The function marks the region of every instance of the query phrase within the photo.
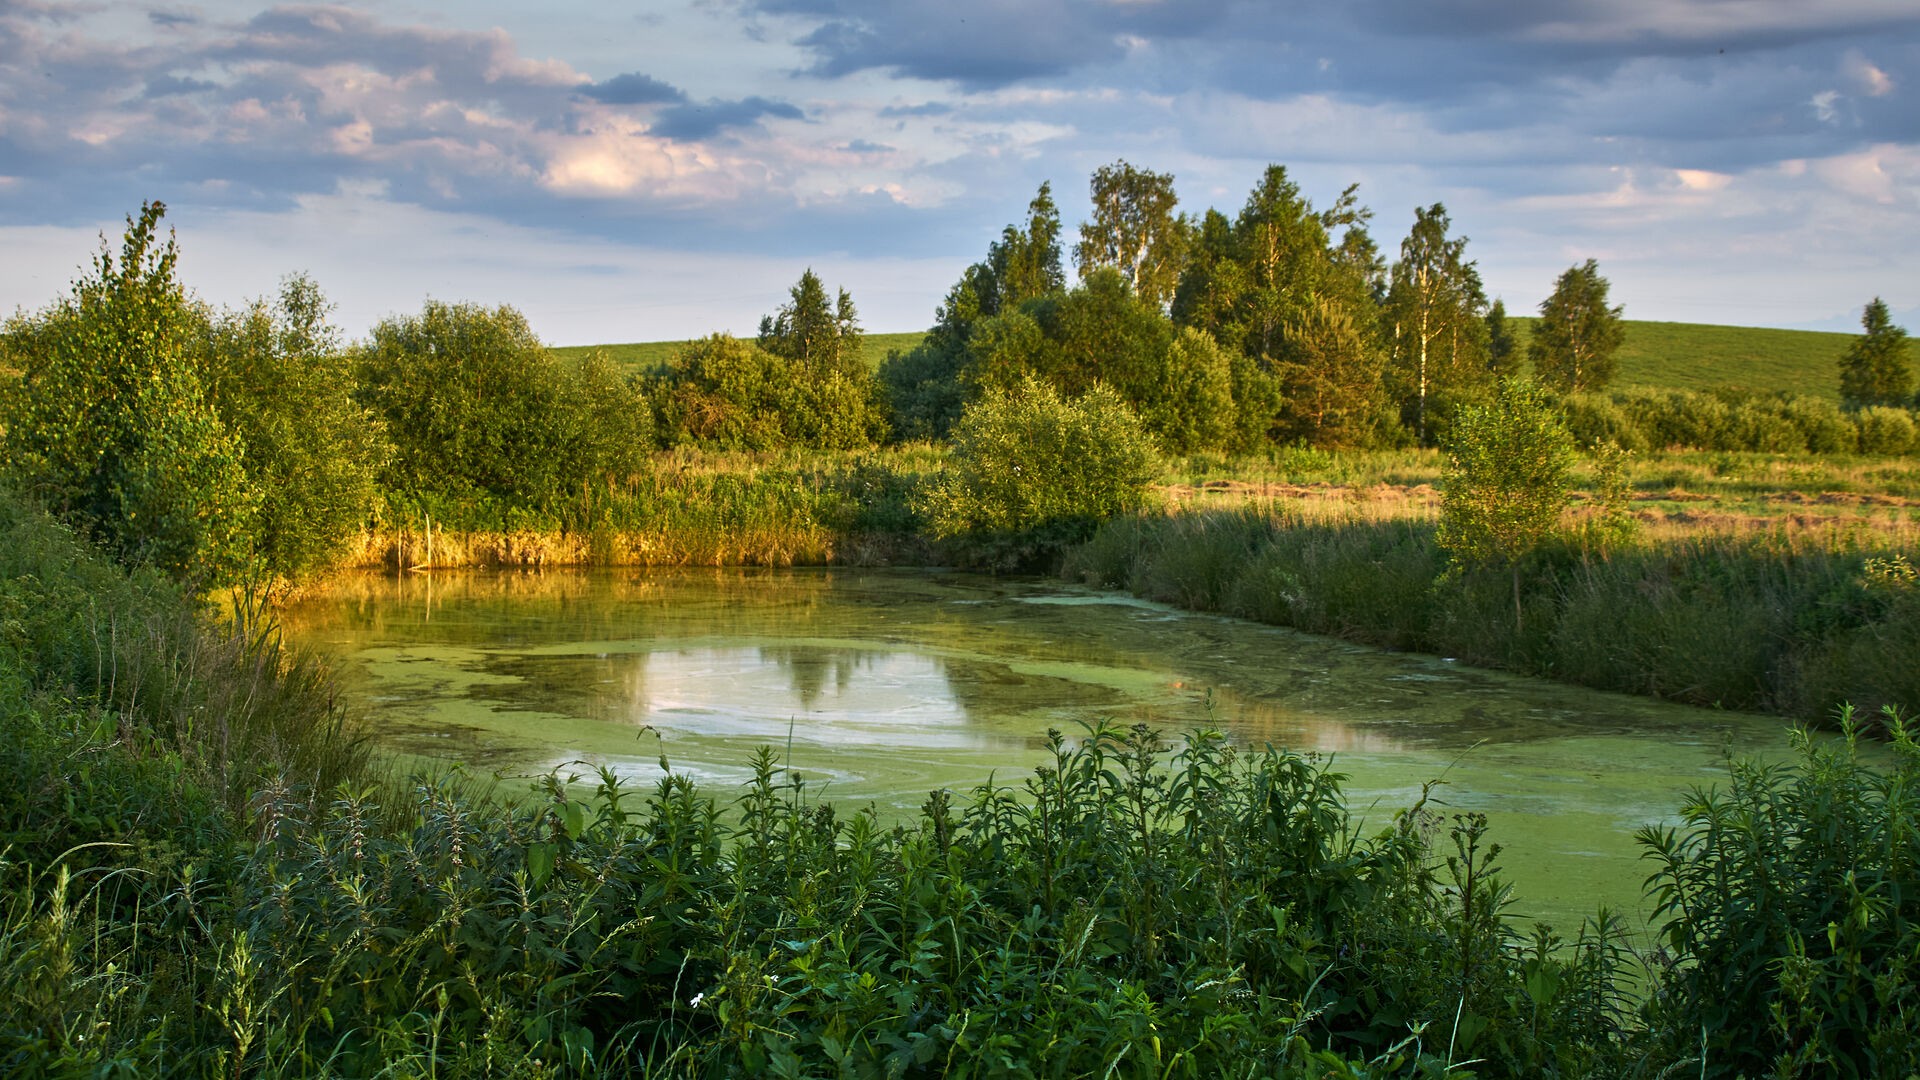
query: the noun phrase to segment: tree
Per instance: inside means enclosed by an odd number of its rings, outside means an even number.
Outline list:
[[[1536,385],[1516,378],[1501,382],[1492,401],[1462,408],[1446,438],[1440,523],[1437,538],[1457,568],[1505,565],[1512,574],[1517,626],[1521,618],[1518,562],[1549,536],[1569,501],[1574,443],[1551,399]]]
[[[990,245],[985,260],[970,265],[936,310],[935,323],[924,340],[907,353],[891,353],[878,372],[889,407],[892,430],[899,439],[944,439],[968,399],[969,388],[962,380],[962,371],[970,364],[969,348],[977,325],[1065,287],[1060,244],[1060,220],[1047,183],[1043,183],[1029,206],[1024,228],[1008,224],[999,239]]]
[[[1861,322],[1865,333],[1851,343],[1839,361],[1841,395],[1848,408],[1857,409],[1875,405],[1901,405],[1906,403],[1913,385],[1913,375],[1907,360],[1907,331],[1891,323],[1887,306],[1878,296],[1864,308]]]
[[[808,372],[849,374],[863,366],[860,359],[860,330],[852,298],[845,288],[839,289],[836,301],[830,304],[820,279],[808,268],[790,291],[790,302],[760,321],[758,345],[767,352],[791,361]]]
[[[1511,377],[1514,373],[1518,343],[1503,300],[1496,298],[1485,315],[1488,369],[1498,378]]]
[[[1177,202],[1172,175],[1140,170],[1122,160],[1095,170],[1089,185],[1094,219],[1082,225],[1075,254],[1078,273],[1084,280],[1099,268],[1116,268],[1134,294],[1157,309],[1164,310],[1172,299],[1183,268],[1191,224],[1175,212]]]
[[[1355,323],[1347,306],[1323,296],[1294,318],[1286,330],[1287,358],[1276,367],[1285,393],[1279,408],[1279,435],[1284,440],[1328,447],[1364,447],[1376,442],[1383,411],[1390,411],[1382,379],[1384,364],[1372,336]]]
[[[506,305],[493,308],[428,300],[418,316],[398,316],[379,323],[356,357],[357,399],[385,422],[395,450],[387,471],[389,488],[412,495],[484,496],[513,503],[541,505],[578,492],[584,484],[624,478],[638,468],[651,429],[645,404],[628,383],[610,376],[603,365],[569,366],[556,359],[537,338],[520,312]]]
[[[1027,301],[1065,288],[1060,241],[1061,224],[1058,211],[1051,197],[1049,183],[1043,182],[1030,204],[1024,230],[1008,224],[1000,241],[990,246],[987,261],[994,292],[988,315],[1012,309]]]
[[[927,490],[922,507],[936,536],[951,537],[979,533],[1006,535],[1043,532],[1060,542],[1084,538],[1099,520],[1145,507],[1156,466],[1155,448],[1135,415],[1113,390],[1099,386],[1075,402],[1063,400],[1051,387],[1030,378],[1007,390],[993,392],[970,405],[957,425],[947,471]]]
[[[71,294],[41,313],[10,319],[5,337],[23,377],[5,418],[10,472],[53,510],[128,564],[152,564],[176,578],[207,587],[233,581],[248,572],[258,497],[243,469],[244,446],[213,407],[197,356],[208,320],[174,276],[178,253],[171,231],[162,243],[158,230],[166,206],[144,202],[137,219],[129,215],[118,261],[104,241],[90,273],[74,283]]]
[[[364,522],[377,499],[377,475],[389,449],[382,423],[352,399],[352,361],[327,319],[330,306],[311,279],[298,275],[287,278],[274,302],[259,299],[241,310],[220,313],[209,325],[203,367],[211,399],[225,425],[244,443],[246,479],[260,499],[253,547],[261,569],[272,577],[295,580],[327,565]]]
[[[1596,261],[1590,258],[1583,264],[1570,268],[1558,277],[1554,291],[1540,306],[1540,318],[1533,328],[1529,350],[1535,377],[1548,386],[1563,392],[1602,390],[1613,374],[1616,352],[1624,338],[1621,306],[1607,307],[1609,282],[1598,274]]]
[[[1422,443],[1429,438],[1429,398],[1435,390],[1453,390],[1485,380],[1488,371],[1484,292],[1475,264],[1464,257],[1466,237],[1448,238],[1449,222],[1443,203],[1416,210],[1415,224],[1401,247],[1401,259],[1393,265],[1385,307],[1392,361],[1402,387],[1403,409]]]

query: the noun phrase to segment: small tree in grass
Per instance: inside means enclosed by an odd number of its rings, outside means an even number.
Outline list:
[[[1447,442],[1438,540],[1457,568],[1506,565],[1512,575],[1517,626],[1522,619],[1518,563],[1549,536],[1569,501],[1574,443],[1550,397],[1534,383],[1516,379],[1503,382],[1491,403],[1467,406],[1457,415]]]

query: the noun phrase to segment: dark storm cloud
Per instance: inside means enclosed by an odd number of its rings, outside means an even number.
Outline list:
[[[605,104],[620,105],[639,105],[683,102],[687,97],[683,90],[641,72],[629,72],[594,84],[583,89],[582,93]]]
[[[676,140],[697,140],[707,138],[725,129],[748,127],[765,118],[804,119],[803,111],[789,103],[756,96],[734,101],[715,100],[697,104],[686,102],[660,111],[650,133]]]
[[[203,19],[197,12],[181,10],[152,9],[147,12],[149,21],[154,26],[166,28],[189,27],[199,25]]]

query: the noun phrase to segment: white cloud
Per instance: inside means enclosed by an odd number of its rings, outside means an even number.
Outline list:
[[[1858,49],[1850,49],[1845,53],[1842,63],[1843,72],[1861,93],[1874,97],[1885,96],[1893,91],[1895,84],[1891,76],[1883,69],[1867,59]]]

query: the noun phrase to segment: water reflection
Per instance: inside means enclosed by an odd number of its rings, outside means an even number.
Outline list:
[[[1394,654],[1053,584],[913,571],[621,571],[351,577],[287,613],[289,636],[336,652],[380,739],[399,752],[465,760],[482,769],[533,775],[572,761],[642,781],[659,775],[661,760],[708,783],[737,784],[755,747],[771,745],[818,790],[893,814],[911,812],[934,786],[966,790],[991,775],[1015,783],[1040,761],[1044,732],[1107,720],[1179,730],[1217,725],[1241,741],[1336,754],[1358,805],[1377,804],[1381,817],[1413,801],[1425,781],[1445,777],[1444,802],[1494,814],[1521,896],[1562,918],[1589,911],[1595,897],[1633,911],[1642,872],[1629,837],[1633,827],[1669,814],[1682,789],[1719,778],[1722,745],[1774,753],[1784,746],[1783,725],[1771,720],[1671,706],[1475,670],[1439,658]]]

